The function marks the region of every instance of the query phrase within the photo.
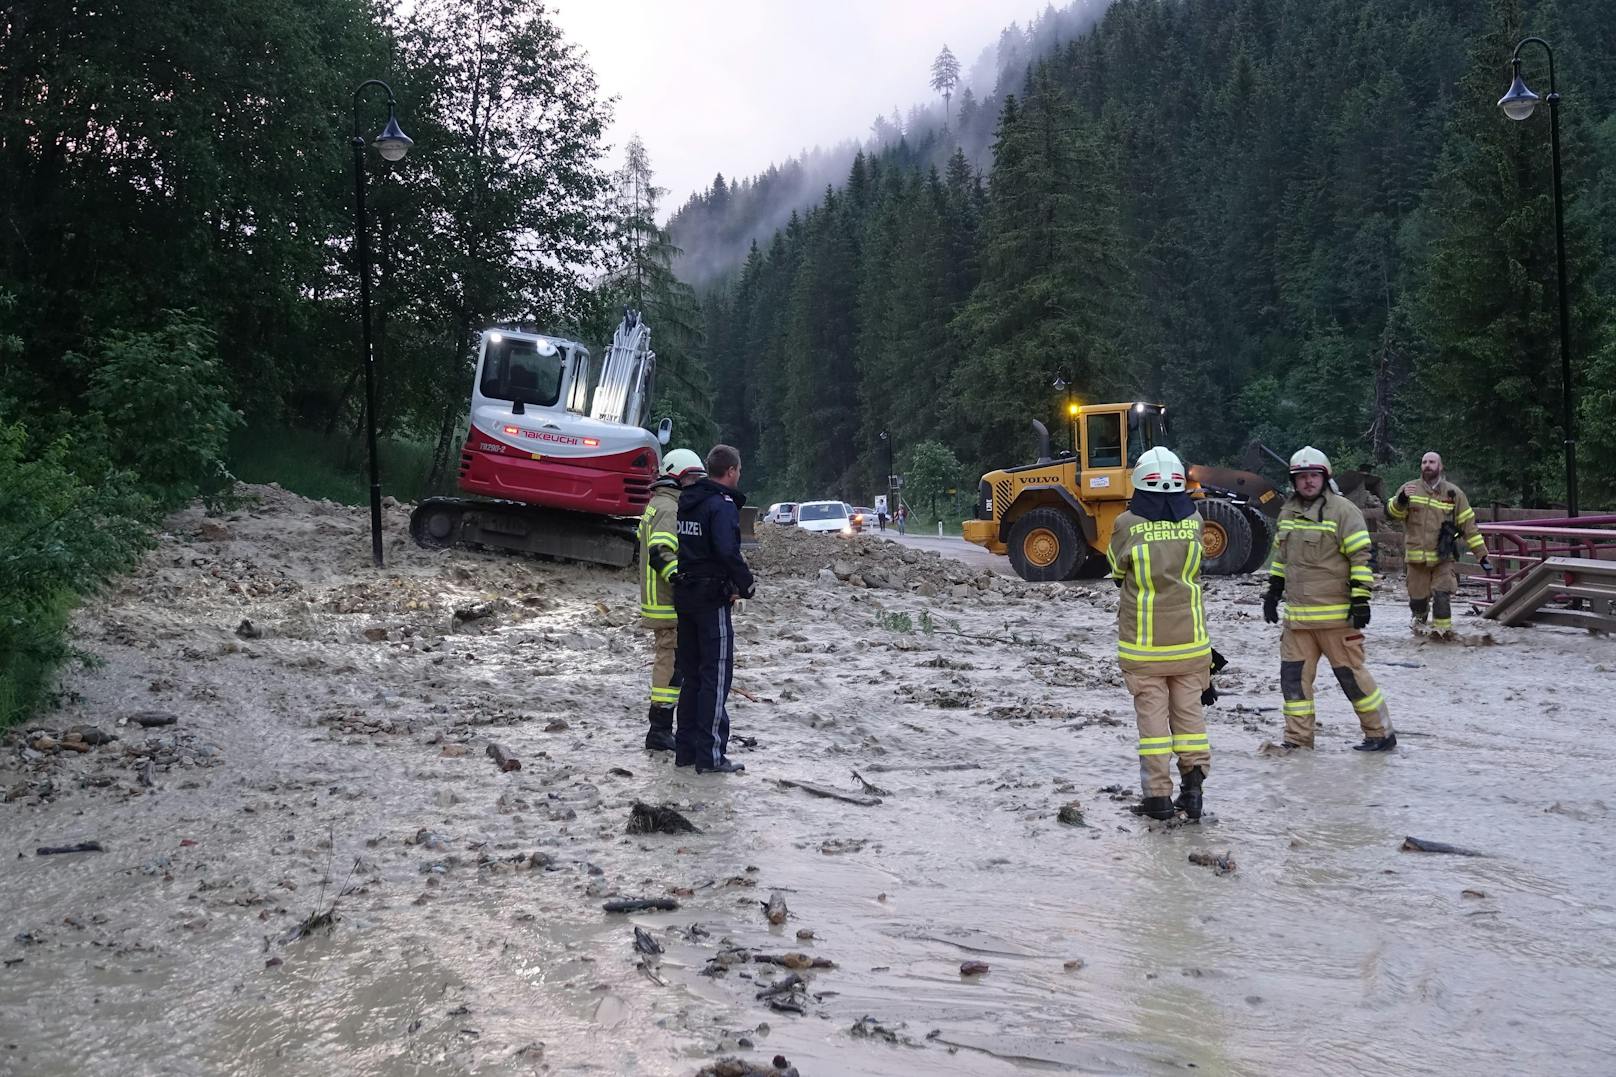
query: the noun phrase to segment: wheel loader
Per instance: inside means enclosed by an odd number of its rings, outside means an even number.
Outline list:
[[[1040,441],[1037,463],[990,472],[979,483],[977,518],[963,523],[964,538],[997,554],[1007,554],[1019,577],[1036,583],[1105,575],[1111,530],[1132,494],[1132,468],[1144,450],[1168,443],[1167,408],[1159,403],[1135,402],[1073,406],[1075,453],[1069,450],[1052,457],[1048,430],[1040,421],[1033,424]],[[1197,466],[1189,467],[1188,488],[1203,519],[1203,572],[1216,576],[1250,573],[1265,564],[1273,541],[1274,523],[1284,498],[1274,484],[1255,472]]]

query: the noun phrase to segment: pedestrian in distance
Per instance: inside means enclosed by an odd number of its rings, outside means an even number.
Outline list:
[[[1280,623],[1279,602],[1285,599],[1284,624],[1281,640],[1281,683],[1285,729],[1281,750],[1313,749],[1316,713],[1313,685],[1319,658],[1327,660],[1359,719],[1364,738],[1354,749],[1367,752],[1389,751],[1397,746],[1384,696],[1366,669],[1362,629],[1370,623],[1372,574],[1368,562],[1371,541],[1361,513],[1350,501],[1326,488],[1332,473],[1327,455],[1308,445],[1291,456],[1290,467],[1294,493],[1281,506],[1263,611],[1266,623]]]
[[[733,676],[732,612],[754,594],[754,578],[740,550],[739,512],[746,500],[737,488],[741,473],[741,457],[734,447],[719,444],[707,454],[704,475],[680,493],[678,512],[678,572],[674,579],[674,603],[677,615],[677,671],[682,680],[678,696],[675,759],[676,766],[695,766],[697,773],[738,773],[745,767],[730,760],[726,755],[730,729],[727,702]]]
[[[1431,631],[1440,638],[1452,638],[1452,598],[1458,587],[1457,561],[1461,555],[1459,545],[1461,537],[1468,551],[1476,555],[1483,570],[1492,571],[1484,540],[1475,522],[1475,514],[1463,490],[1445,478],[1443,458],[1434,450],[1421,457],[1420,478],[1403,485],[1390,503],[1389,512],[1393,518],[1404,521],[1406,580],[1413,631],[1423,633],[1429,615]]]
[[[901,503],[897,510],[896,516],[899,535],[906,535],[906,527],[908,515],[908,506]]]
[[[694,452],[684,448],[671,450],[664,459],[657,479],[653,482],[651,499],[640,520],[638,536],[642,627],[653,633],[653,660],[650,692],[649,725],[644,746],[646,750],[675,751],[674,721],[681,680],[676,668],[677,616],[673,600],[673,578],[679,569],[677,517],[680,490],[705,475],[703,460]]]
[[[881,532],[885,532],[887,521],[887,513],[884,507],[878,511],[878,527]]]
[[[1158,820],[1172,819],[1180,809],[1192,820],[1202,817],[1203,786],[1212,762],[1202,703],[1215,699],[1210,680],[1214,656],[1207,630],[1200,576],[1203,521],[1186,490],[1186,469],[1176,454],[1161,446],[1142,453],[1132,475],[1132,500],[1113,526],[1108,554],[1112,577],[1122,591],[1118,611],[1118,659],[1136,711],[1142,801],[1131,810]],[[1177,756],[1181,793],[1174,804],[1170,757]]]

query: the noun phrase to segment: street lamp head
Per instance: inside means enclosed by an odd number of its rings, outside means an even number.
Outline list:
[[[1507,117],[1516,121],[1522,121],[1528,119],[1542,98],[1527,87],[1520,75],[1517,60],[1515,74],[1508,92],[1498,101],[1498,105]]]
[[[374,143],[381,157],[388,162],[398,162],[406,156],[413,142],[400,128],[392,105],[390,104],[388,121],[384,129],[376,138]]]

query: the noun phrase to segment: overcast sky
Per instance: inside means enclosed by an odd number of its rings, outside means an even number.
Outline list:
[[[1044,10],[1044,0],[684,0],[553,0],[551,8],[568,38],[588,51],[603,92],[617,97],[610,164],[619,167],[622,147],[636,131],[646,143],[659,185],[669,188],[664,217],[719,173],[747,177],[803,149],[866,136],[875,115],[932,99],[928,68],[945,43],[968,72],[982,49],[996,41],[1002,27]]]

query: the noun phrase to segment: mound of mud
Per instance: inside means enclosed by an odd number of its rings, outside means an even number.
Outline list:
[[[759,528],[759,548],[746,550],[748,561],[761,578],[821,579],[855,587],[913,592],[925,597],[947,594],[963,598],[980,591],[1013,594],[1025,587],[1019,580],[978,569],[928,550],[923,550],[873,536],[862,535],[844,536],[811,532],[792,527],[771,525]]]

